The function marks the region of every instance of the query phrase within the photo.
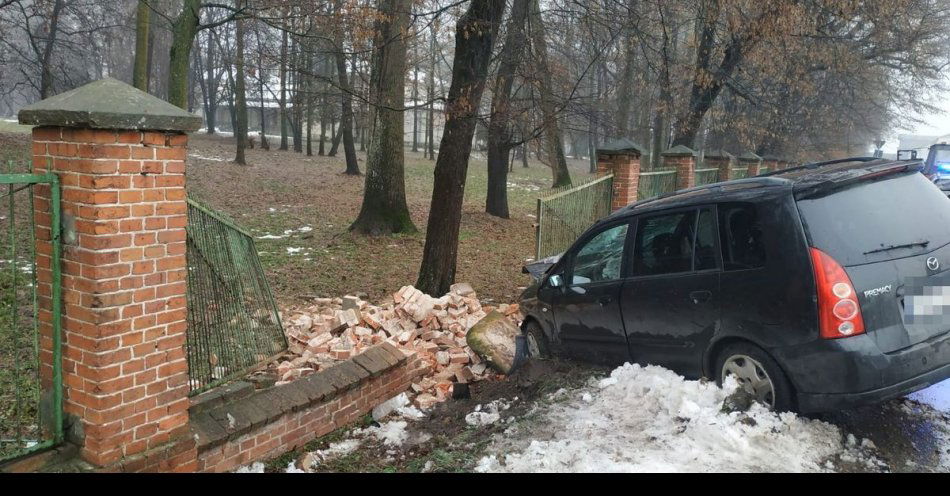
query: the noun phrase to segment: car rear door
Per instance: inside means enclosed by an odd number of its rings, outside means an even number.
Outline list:
[[[826,253],[844,267],[854,286],[867,332],[884,353],[896,352],[950,332],[950,203],[943,193],[919,173],[902,173],[862,182],[820,197],[799,199],[797,203],[810,245]]]
[[[617,365],[629,360],[619,301],[625,266],[630,225],[626,219],[605,226],[584,236],[571,252],[563,274],[564,286],[554,297],[553,306],[561,349],[564,354],[586,361],[608,365]]]
[[[717,326],[720,306],[720,264],[718,232],[714,205],[639,217],[633,242],[631,271],[621,290],[621,307],[631,355],[636,362],[666,366],[689,377],[701,375],[702,355]]]

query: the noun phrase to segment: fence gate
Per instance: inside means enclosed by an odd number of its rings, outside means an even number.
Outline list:
[[[262,267],[251,235],[218,213],[189,199],[186,252],[188,271],[188,314],[187,347],[191,394],[197,394],[246,373],[257,365],[267,362],[287,349],[288,343],[280,322],[278,311]]]
[[[607,175],[575,186],[563,188],[537,200],[536,260],[561,253],[567,249],[584,231],[598,220],[611,212],[611,204],[613,192],[613,175]]]
[[[6,214],[0,214],[0,292],[0,462],[54,446],[63,439],[63,401],[61,349],[60,227],[60,191],[56,174],[16,174],[12,161],[7,170],[12,173],[0,174],[0,189]],[[53,229],[36,232],[34,222],[39,215],[48,218]],[[42,311],[52,313],[51,324],[41,326],[39,316]]]

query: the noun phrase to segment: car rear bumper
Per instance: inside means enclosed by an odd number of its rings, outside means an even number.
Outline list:
[[[807,413],[848,409],[870,404],[877,403],[904,396],[911,393],[950,378],[950,363],[929,372],[883,388],[857,393],[841,393],[833,394],[811,393],[799,393],[797,397],[799,413]]]
[[[851,408],[899,397],[950,378],[950,331],[902,350],[890,353],[883,353],[871,336],[862,335],[836,340],[819,340],[803,345],[774,349],[773,354],[795,386],[798,399],[798,407],[801,412],[814,412]]]

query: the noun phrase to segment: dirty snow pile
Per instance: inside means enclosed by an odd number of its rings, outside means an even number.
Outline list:
[[[553,405],[525,430],[496,439],[487,456],[479,461],[475,471],[485,472],[787,472],[832,471],[838,459],[875,466],[879,462],[869,453],[873,445],[859,442],[848,443],[836,427],[823,422],[804,419],[790,413],[774,414],[757,403],[747,412],[723,413],[721,409],[724,399],[736,390],[736,383],[730,379],[722,390],[713,383],[685,380],[673,372],[660,367],[626,364],[584,390],[573,391],[573,399]]]

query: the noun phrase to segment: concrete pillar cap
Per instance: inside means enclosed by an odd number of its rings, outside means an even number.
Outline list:
[[[677,145],[661,153],[661,156],[689,156],[694,157],[698,156],[698,153],[690,148],[683,145]]]
[[[27,125],[78,128],[135,130],[191,132],[200,128],[203,119],[158,98],[113,78],[105,78],[27,106],[20,110],[18,115],[19,123]]]

